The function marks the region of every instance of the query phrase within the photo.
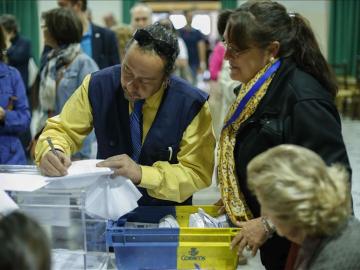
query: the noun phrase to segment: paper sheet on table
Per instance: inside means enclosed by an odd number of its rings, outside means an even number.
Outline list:
[[[1,190],[0,191],[0,214],[2,215],[6,215],[18,209],[19,208],[18,206],[10,197],[5,191]]]
[[[28,191],[30,192],[38,189],[51,183],[50,188],[79,188],[90,185],[97,180],[97,176],[104,175],[108,175],[112,173],[111,169],[107,168],[102,168],[96,167],[96,164],[102,160],[96,160],[82,160],[73,162],[68,171],[68,175],[61,177],[47,177],[41,175],[36,171],[30,173],[22,170],[23,166],[19,166],[18,174],[16,171],[16,165],[12,165],[11,168],[15,173],[0,173],[0,189],[12,191]]]
[[[129,212],[138,206],[137,202],[141,196],[141,194],[131,181],[122,177],[118,177],[114,179],[109,178],[113,171],[109,168],[100,168],[95,165],[101,160],[80,160],[72,163],[68,170],[68,175],[61,177],[46,177],[39,174],[36,170],[30,173],[25,171],[19,167],[19,173],[0,173],[0,189],[15,191],[33,191],[45,186],[45,189],[73,189],[87,187],[85,206],[86,211],[91,214],[106,219],[115,219]],[[34,199],[30,198],[26,201],[32,203]],[[61,204],[64,205],[70,204],[68,201]],[[14,171],[14,165],[10,168]],[[62,225],[66,226],[67,222]]]
[[[102,167],[96,167],[96,164],[103,160],[95,159],[91,159],[85,160],[74,161],[68,170],[68,175],[61,177],[48,177],[47,181],[50,183],[45,188],[55,189],[59,188],[70,189],[80,188],[89,186],[93,184],[98,180],[100,176],[109,175],[113,173],[110,168]]]
[[[105,219],[110,219],[115,220],[127,213],[138,207],[137,201],[139,200],[142,195],[141,194],[132,182],[132,181],[123,177],[119,176],[114,179],[111,179],[110,176],[101,176],[98,181],[95,187],[92,191],[87,193],[85,204],[85,208],[88,213]]]

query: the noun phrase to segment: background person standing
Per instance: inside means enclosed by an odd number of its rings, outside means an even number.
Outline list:
[[[189,67],[190,67],[193,80],[193,84],[196,84],[197,76],[198,73],[202,74],[206,69],[206,48],[203,34],[198,30],[193,28],[191,25],[193,17],[192,12],[188,10],[184,13],[186,20],[186,26],[180,29],[179,30],[180,37],[184,40],[188,50]]]

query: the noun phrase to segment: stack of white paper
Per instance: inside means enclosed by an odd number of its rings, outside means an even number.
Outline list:
[[[11,170],[11,173],[0,173],[0,189],[12,191],[33,191],[51,183],[51,188],[79,188],[89,186],[97,180],[97,176],[104,175],[108,175],[112,173],[110,168],[95,167],[100,160],[79,160],[72,163],[68,170],[68,175],[61,177],[51,177],[43,176],[34,168],[31,172],[29,169],[25,170],[22,168],[31,166],[12,165],[8,166]],[[6,164],[1,167],[5,168]]]
[[[68,175],[61,177],[47,177],[46,181],[48,185],[45,187],[51,189],[74,189],[86,187],[90,186],[96,182],[100,176],[108,175],[112,174],[112,170],[110,168],[102,167],[96,167],[96,164],[102,160],[91,159],[89,160],[81,160],[73,162],[72,163],[68,170]]]
[[[141,194],[130,180],[122,177],[110,178],[112,171],[110,168],[96,167],[96,164],[101,160],[80,160],[72,163],[68,170],[68,175],[61,177],[46,177],[41,175],[35,170],[30,173],[19,168],[18,172],[14,171],[15,166],[12,166],[13,173],[0,173],[0,190],[19,191],[33,191],[45,186],[46,189],[76,189],[85,187],[89,187],[86,196],[85,207],[87,212],[102,218],[109,219],[116,219],[121,216],[132,210],[138,206],[137,202],[141,196]]]

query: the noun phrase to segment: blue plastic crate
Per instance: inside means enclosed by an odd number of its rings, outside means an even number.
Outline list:
[[[158,269],[156,270],[183,269],[214,269],[231,270],[236,269],[237,263],[237,255],[235,250],[230,250],[230,242],[237,233],[239,229],[233,228],[187,228],[188,220],[189,215],[197,211],[197,207],[191,206],[163,207],[145,207],[143,206],[138,208],[116,221],[108,221],[106,232],[106,242],[109,247],[113,247],[115,254],[117,268],[121,270]],[[180,228],[138,228],[124,227],[126,222],[154,223],[158,223],[160,219],[169,214],[173,215],[180,224]],[[203,206],[209,211],[213,215],[217,213],[218,208],[211,206]]]
[[[179,229],[162,228],[160,229],[142,229],[118,227],[117,222],[109,221],[107,228],[106,240],[108,245],[113,247],[115,254],[117,268],[129,270],[136,269],[177,269],[177,250],[179,239]]]

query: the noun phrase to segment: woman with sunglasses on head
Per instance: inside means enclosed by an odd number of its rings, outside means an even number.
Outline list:
[[[98,147],[97,157],[106,160],[97,164],[101,167],[111,167],[114,171],[114,176],[120,175],[130,179],[137,185],[143,196],[139,201],[139,205],[163,205],[192,204],[192,194],[197,191],[210,185],[213,168],[214,157],[212,153],[215,145],[215,139],[212,131],[211,116],[207,99],[208,95],[172,74],[179,51],[177,37],[158,23],[136,31],[127,45],[122,64],[113,66],[87,76],[82,84],[68,101],[59,116],[50,119],[37,145],[36,157],[43,174],[58,176],[66,174],[69,163],[68,156],[78,148],[84,138],[94,126]],[[52,137],[55,148],[59,149],[60,160],[50,151],[46,141],[47,136]]]
[[[341,132],[340,118],[334,104],[337,86],[328,64],[321,53],[318,44],[310,27],[303,17],[296,13],[290,15],[282,5],[271,1],[248,1],[233,11],[224,11],[219,18],[219,25],[226,49],[225,59],[229,61],[231,70],[231,78],[241,83],[236,101],[232,104],[225,119],[220,138],[218,176],[224,208],[234,224],[242,228],[241,232],[233,239],[232,246],[241,254],[245,247],[255,254],[259,248],[262,262],[266,269],[284,269],[290,243],[273,232],[273,227],[266,216],[261,216],[259,203],[249,190],[247,184],[246,166],[252,158],[270,148],[283,143],[297,144],[311,149],[317,153],[329,164],[335,162],[342,163],[350,169],[347,155]]]

